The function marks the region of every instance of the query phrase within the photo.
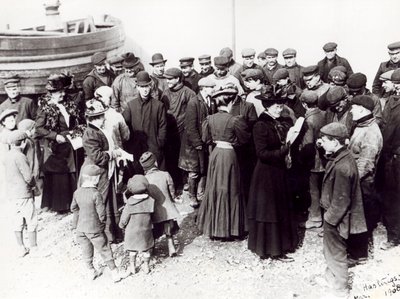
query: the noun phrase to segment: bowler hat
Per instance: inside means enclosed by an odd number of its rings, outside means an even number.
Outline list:
[[[244,48],[246,49],[243,49],[241,53],[242,57],[250,57],[255,55],[256,53],[257,52],[253,49],[249,48]]]
[[[127,186],[127,190],[132,194],[141,194],[146,193],[149,183],[145,176],[143,175],[134,175],[133,177],[128,180]]]
[[[85,115],[89,117],[92,117],[101,115],[105,113],[108,108],[105,105],[102,101],[96,99],[92,99],[86,102],[86,108]]]
[[[179,60],[180,62],[180,67],[192,66],[194,61],[194,58],[192,57],[184,57]]]
[[[198,82],[198,86],[201,87],[201,86],[206,87],[215,87],[216,85],[215,81],[207,76],[208,77],[201,78]]]
[[[350,75],[348,79],[347,80],[347,86],[350,88],[348,89],[353,91],[359,90],[366,86],[367,78],[364,74],[360,73],[355,73],[351,75]]]
[[[274,57],[278,56],[278,52],[279,54],[278,50],[277,50],[274,48],[268,48],[264,51],[267,57],[268,56],[276,56]]]
[[[382,81],[387,81],[389,80],[390,82],[391,78],[392,73],[393,75],[394,70],[389,70],[389,71],[382,73],[379,78]]]
[[[137,75],[136,77],[137,79],[137,85],[140,86],[146,86],[150,85],[152,81],[150,77],[148,72],[144,71],[140,71]]]
[[[161,63],[164,63],[168,60],[164,59],[164,58],[162,54],[160,53],[156,53],[152,55],[152,62],[148,63],[153,66]]]
[[[337,48],[337,44],[334,42],[330,42],[326,43],[323,47],[323,49],[325,52],[329,52],[335,50]]]
[[[87,164],[82,167],[81,172],[82,175],[91,176],[96,176],[101,175],[102,171],[102,170],[99,166],[92,164]]]
[[[284,58],[295,57],[296,57],[297,53],[297,51],[296,50],[292,48],[287,48],[289,49],[285,49],[282,53],[282,55]]]
[[[315,91],[309,90],[304,90],[301,95],[300,97],[300,101],[307,104],[316,104],[318,100],[318,95]]]
[[[16,109],[7,109],[3,111],[0,115],[0,123],[7,117],[11,115],[15,115],[19,113],[18,112]]]
[[[215,57],[214,58],[214,65],[217,67],[224,67],[228,66],[229,62],[229,59],[225,56],[217,56]]]
[[[232,83],[227,83],[226,85],[222,86],[217,90],[213,93],[212,98],[215,98],[221,95],[234,95],[238,94],[238,90],[237,86]]]
[[[105,62],[107,58],[106,53],[104,52],[97,52],[93,54],[91,58],[91,61],[93,65],[99,65]]]
[[[391,77],[391,81],[395,84],[400,84],[400,68],[398,69],[397,69],[392,73]]]
[[[251,79],[256,80],[263,79],[264,76],[262,71],[259,69],[255,69],[252,68],[244,70],[241,74],[242,79],[246,81]]]
[[[152,152],[146,151],[148,152],[144,152],[139,159],[139,162],[144,170],[145,171],[146,171],[154,167],[156,162],[156,158],[154,154]]]
[[[388,45],[388,49],[390,54],[392,54],[396,53],[400,51],[400,41],[396,42],[395,42]]]
[[[330,123],[321,128],[320,131],[321,135],[329,136],[335,138],[341,139],[348,138],[348,131],[345,125],[338,122],[334,122]]]
[[[358,95],[354,97],[353,96],[351,103],[353,104],[362,106],[371,111],[373,111],[375,106],[374,102],[371,96],[365,95]]]
[[[333,86],[327,91],[326,96],[326,103],[328,107],[333,107],[339,104],[340,101],[345,99],[347,98],[347,94],[345,89],[343,87],[339,86]]]
[[[164,74],[164,77],[168,79],[177,78],[181,78],[182,76],[182,71],[180,69],[176,68],[170,68],[166,70]]]
[[[7,143],[10,144],[15,144],[21,141],[26,139],[27,137],[27,136],[26,132],[19,130],[14,130],[10,132],[7,137]]]
[[[304,67],[302,72],[303,74],[303,76],[309,76],[317,74],[319,70],[317,65],[314,65],[310,66]]]
[[[125,68],[132,68],[140,63],[140,59],[133,54],[135,53],[129,52],[128,52],[122,55],[122,56],[124,59],[123,63],[122,61],[122,66]]]
[[[66,87],[65,84],[65,77],[59,74],[51,74],[47,79],[48,81],[45,87],[48,91],[53,92],[62,90]]]
[[[4,85],[5,87],[9,87],[17,85],[20,81],[20,78],[18,74],[16,74],[4,80]]]

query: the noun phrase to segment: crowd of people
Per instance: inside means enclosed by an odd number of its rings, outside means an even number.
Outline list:
[[[46,85],[47,92],[36,101],[20,95],[20,78],[16,75],[5,80],[4,87],[8,97],[0,106],[2,164],[7,168],[6,193],[12,204],[15,233],[21,256],[37,254],[36,232],[38,223],[34,199],[41,194],[41,210],[62,213],[73,211],[77,242],[81,245],[83,258],[92,279],[100,275],[93,265],[93,249],[98,250],[116,282],[127,276],[115,266],[110,244],[124,241],[125,250],[130,257],[129,274],[137,272],[136,258],[139,253],[144,257],[143,271],[149,273],[149,262],[155,239],[165,234],[170,256],[177,255],[173,237],[179,229],[177,204],[183,204],[182,191],[188,191],[189,204],[196,214],[196,222],[200,232],[214,240],[232,241],[247,239],[249,249],[261,258],[270,258],[285,262],[294,261],[290,254],[299,247],[299,229],[313,229],[322,227],[323,250],[327,266],[325,276],[316,278],[318,283],[328,285],[337,296],[346,296],[348,292],[348,267],[364,262],[373,257],[373,231],[381,220],[387,229],[387,241],[378,246],[384,251],[400,244],[400,112],[400,41],[388,45],[390,60],[381,63],[370,90],[366,87],[367,77],[359,72],[354,72],[349,62],[337,54],[337,43],[330,42],[323,46],[326,57],[315,65],[304,67],[297,64],[295,48],[283,50],[284,65],[277,63],[279,51],[271,47],[257,55],[254,49],[242,49],[243,64],[235,62],[231,48],[223,48],[212,61],[210,54],[198,57],[200,73],[194,69],[194,57],[180,58],[180,68],[165,68],[167,61],[161,53],[154,54],[150,63],[151,72],[147,72],[140,59],[130,52],[108,61],[106,53],[100,52],[92,56],[93,69],[85,78],[81,86],[76,86],[72,73],[51,74]],[[26,226],[30,246],[24,246],[23,231]]]

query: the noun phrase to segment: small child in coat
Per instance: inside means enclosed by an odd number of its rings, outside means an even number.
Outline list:
[[[175,189],[173,181],[169,173],[158,169],[156,157],[152,152],[144,152],[140,158],[139,161],[145,173],[145,176],[149,183],[149,194],[155,199],[155,205],[154,212],[152,216],[152,220],[154,225],[153,233],[155,238],[160,237],[165,234],[167,238],[167,240],[169,255],[171,257],[176,255],[176,251],[173,240],[173,235],[175,235],[179,229],[176,219],[180,215],[172,200],[175,196]]]
[[[127,202],[123,210],[119,224],[120,228],[125,229],[125,243],[124,245],[125,251],[129,252],[130,260],[130,271],[132,274],[136,273],[136,259],[138,252],[142,252],[144,262],[142,269],[146,274],[150,272],[149,263],[151,255],[150,251],[154,246],[154,240],[152,230],[152,224],[151,215],[154,210],[154,199],[148,195],[148,180],[142,175],[135,175],[127,182],[127,193],[131,196],[128,196]]]
[[[73,228],[76,228],[76,238],[82,249],[82,255],[89,272],[89,276],[92,280],[96,278],[101,274],[94,268],[93,261],[94,248],[99,252],[102,258],[111,271],[113,282],[119,282],[122,278],[115,264],[112,252],[105,233],[106,211],[102,196],[97,187],[102,170],[96,165],[84,165],[81,170],[81,175],[82,185],[74,193],[71,205],[71,210],[74,214],[73,223]]]
[[[35,181],[26,156],[22,153],[22,149],[25,145],[25,140],[27,136],[23,131],[13,130],[8,135],[8,143],[10,147],[9,151],[6,153],[4,161],[7,171],[6,192],[7,196],[10,200],[12,207],[12,215],[16,240],[19,247],[19,256],[22,257],[31,252],[31,255],[38,255],[37,238],[37,226],[38,222],[37,217],[32,189],[35,185]],[[26,225],[27,229],[30,249],[26,248],[23,241],[23,230]]]

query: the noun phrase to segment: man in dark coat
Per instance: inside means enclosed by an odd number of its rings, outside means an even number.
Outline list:
[[[155,53],[152,57],[152,62],[148,63],[153,67],[153,71],[151,75],[152,79],[155,81],[158,88],[161,92],[161,93],[165,91],[168,87],[167,81],[165,77],[164,78],[165,66],[166,60],[161,53]]]
[[[384,194],[383,205],[383,221],[387,231],[387,241],[381,245],[381,249],[388,249],[400,244],[400,69],[396,69],[392,74],[391,79],[395,88],[395,94],[390,96],[384,110],[383,115],[385,123],[383,130],[382,164],[384,165],[384,178],[380,178],[383,182],[383,190]]]
[[[326,110],[326,107],[321,107],[320,104],[320,100],[323,99],[323,95],[327,92],[330,87],[330,85],[326,83],[321,80],[321,77],[318,71],[318,67],[317,65],[314,65],[303,68],[303,80],[305,84],[307,90],[311,90],[317,94],[319,99],[318,101],[318,105],[321,110]]]
[[[295,49],[290,48],[286,49],[282,52],[285,64],[284,66],[288,71],[291,82],[295,83],[299,88],[303,89],[305,88],[305,84],[303,80],[303,76],[302,71],[303,67],[297,64],[296,60],[297,52]]]
[[[322,136],[320,140],[321,144],[329,158],[322,184],[321,205],[325,212],[323,217],[324,223],[323,250],[327,266],[324,277],[316,277],[317,283],[328,286],[335,295],[345,297],[349,294],[348,283],[349,277],[347,255],[347,241],[349,234],[356,234],[366,232],[366,225],[361,191],[357,166],[354,159],[345,146],[345,139],[349,137],[347,129],[343,124],[337,123],[332,123],[322,127],[320,131]]]
[[[185,118],[185,130],[183,136],[180,153],[179,163],[179,167],[188,173],[189,195],[190,205],[193,207],[198,207],[198,201],[197,196],[204,193],[205,184],[205,177],[207,173],[208,159],[208,151],[201,138],[202,134],[202,123],[206,117],[210,114],[212,100],[211,96],[214,90],[215,82],[210,78],[202,78],[199,82],[200,91],[196,98],[191,98],[188,103]],[[198,184],[203,181],[202,185]]]
[[[124,118],[130,130],[130,138],[126,145],[127,151],[133,154],[136,162],[140,157],[144,152],[149,151],[153,153],[157,158],[159,167],[163,170],[165,169],[164,153],[164,147],[166,140],[167,123],[165,106],[159,100],[152,97],[151,94],[151,84],[152,80],[147,72],[143,71],[138,73],[137,78],[137,86],[139,93],[137,96],[127,103],[127,106],[123,113]],[[137,162],[133,164],[136,172],[141,172],[137,170],[140,166]]]
[[[201,77],[198,72],[194,69],[193,62],[194,62],[194,58],[190,57],[184,57],[179,60],[180,62],[180,66],[183,76],[183,84],[191,89],[196,93],[198,92],[198,82],[201,78]]]
[[[224,47],[226,48],[221,49],[219,55],[227,58],[228,62],[227,65],[229,74],[233,76],[241,66],[241,64],[237,62],[233,59],[233,50],[228,47]]]
[[[8,97],[4,102],[0,104],[0,114],[7,109],[14,109],[18,111],[18,113],[16,116],[16,125],[23,119],[28,119],[35,120],[37,112],[37,107],[35,103],[32,99],[25,97],[21,97],[20,92],[20,79],[18,75],[12,77],[5,80],[4,83],[5,90],[8,96]]]
[[[214,73],[215,69],[214,68],[211,64],[211,56],[207,54],[206,54],[198,57],[199,63],[201,70],[199,74],[201,78],[204,78]]]
[[[196,95],[193,90],[192,90],[183,84],[183,76],[182,71],[176,68],[170,68],[165,72],[165,76],[167,79],[168,85],[168,89],[165,90],[161,98],[161,100],[165,105],[167,112],[167,138],[168,142],[165,149],[166,159],[166,168],[174,180],[175,186],[177,190],[181,189],[183,186],[183,176],[182,172],[178,167],[179,154],[185,126],[185,115],[188,103],[192,98],[195,99]]]
[[[105,85],[111,87],[112,84],[115,78],[115,76],[111,71],[107,69],[106,64],[106,53],[102,52],[97,52],[92,56],[91,61],[94,66],[94,68],[85,78],[82,84],[84,95],[85,100],[89,100],[93,98],[95,90],[100,87]]]
[[[388,50],[390,58],[390,60],[385,62],[382,62],[379,67],[373,82],[372,87],[372,93],[376,94],[378,97],[382,97],[385,95],[385,91],[382,88],[382,82],[380,79],[380,75],[390,70],[394,70],[400,68],[400,40],[399,42],[395,42],[388,45]]]
[[[273,77],[274,73],[279,69],[284,67],[276,61],[279,53],[275,48],[269,48],[264,51],[266,55],[267,64],[263,67],[263,69],[267,77],[266,84],[272,84],[273,80]]]
[[[333,42],[329,42],[323,46],[323,49],[325,53],[325,58],[318,62],[319,73],[321,77],[322,80],[327,83],[328,81],[328,76],[329,72],[333,67],[341,65],[345,67],[347,70],[348,77],[349,76],[353,73],[352,69],[349,63],[346,58],[341,57],[337,55],[337,44]]]

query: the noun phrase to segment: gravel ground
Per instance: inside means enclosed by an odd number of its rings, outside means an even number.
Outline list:
[[[200,235],[195,225],[195,214],[186,202],[177,206],[181,213],[180,224],[181,228],[176,240],[178,257],[169,258],[165,237],[157,241],[151,263],[151,272],[147,275],[140,271],[118,283],[113,283],[108,269],[104,268],[103,274],[93,282],[86,277],[80,258],[80,248],[75,242],[70,226],[72,215],[59,215],[52,213],[40,213],[38,243],[45,257],[35,258],[27,256],[23,258],[16,257],[16,245],[6,212],[0,218],[0,225],[4,242],[1,251],[1,279],[0,298],[147,298],[308,298],[326,298],[327,290],[314,284],[314,277],[322,274],[325,266],[322,251],[322,238],[318,237],[318,230],[305,232],[302,244],[296,252],[290,255],[296,260],[290,264],[269,259],[261,260],[254,254],[247,250],[247,240],[231,242],[212,241]],[[400,247],[385,251],[379,250],[379,243],[385,239],[385,229],[380,225],[374,233],[375,245],[375,255],[366,264],[351,268],[352,289],[350,298],[400,298]],[[112,246],[117,265],[124,264],[123,243]],[[101,259],[96,255],[95,264],[103,268]],[[3,202],[0,206],[5,212],[8,205]]]

